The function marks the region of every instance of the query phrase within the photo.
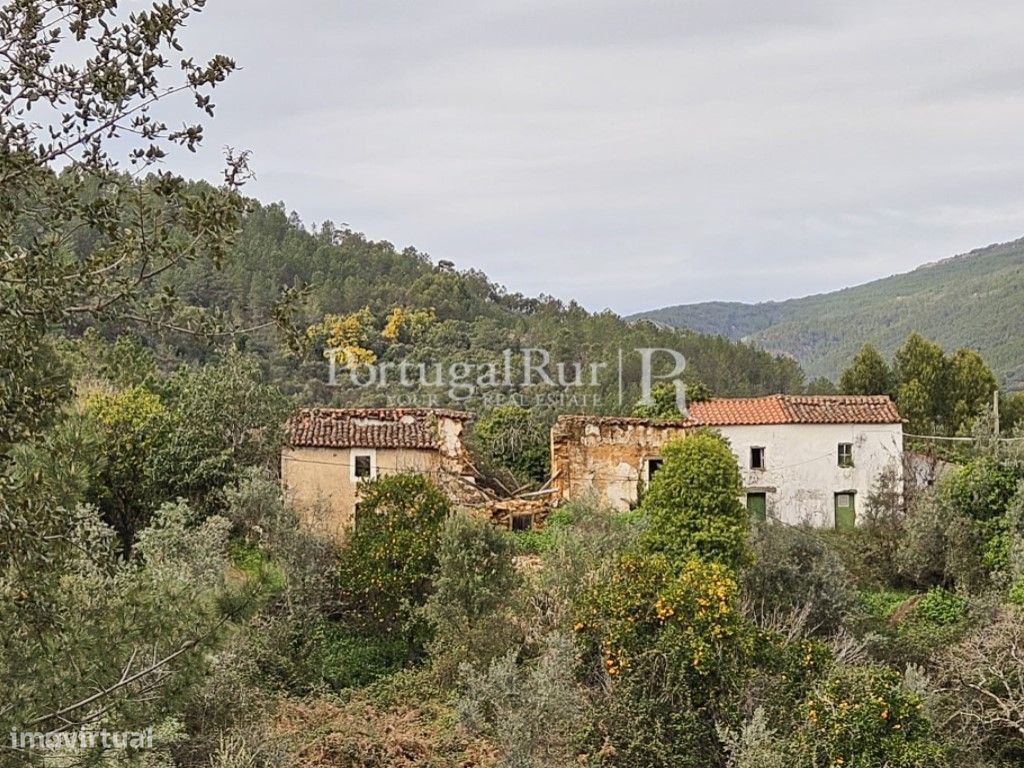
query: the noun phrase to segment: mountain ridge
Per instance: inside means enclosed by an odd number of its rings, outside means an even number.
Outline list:
[[[922,264],[914,269],[834,291],[780,301],[753,303],[716,301],[670,306],[630,315],[630,320],[651,319],[677,327],[753,343],[772,353],[788,355],[798,360],[809,376],[826,376],[834,380],[863,343],[872,342],[888,357],[913,330],[921,333],[948,349],[967,347],[980,351],[1006,386],[1019,389],[1024,383],[1024,237],[1009,242],[993,244]]]

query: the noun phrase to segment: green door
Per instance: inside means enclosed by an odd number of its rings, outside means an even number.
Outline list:
[[[855,511],[855,494],[852,492],[835,493],[835,528],[838,530],[853,530],[855,527],[856,516]]]
[[[752,522],[757,523],[762,523],[766,521],[766,493],[747,493],[747,508]]]

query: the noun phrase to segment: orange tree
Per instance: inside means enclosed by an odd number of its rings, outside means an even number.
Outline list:
[[[417,636],[421,630],[414,619],[418,608],[425,603],[431,589],[432,575],[436,567],[443,523],[450,512],[450,501],[439,488],[422,475],[400,474],[376,479],[359,485],[360,500],[354,528],[343,547],[339,571],[339,596],[342,619],[354,628],[377,632],[394,632],[406,630]]]
[[[592,678],[603,679],[608,698],[590,740],[605,753],[615,753],[614,765],[647,766],[702,766],[715,762],[709,756],[721,750],[712,724],[731,717],[732,703],[750,665],[754,631],[737,608],[737,569],[749,560],[747,514],[738,500],[741,488],[738,467],[727,445],[713,433],[700,432],[665,446],[662,464],[640,506],[648,526],[632,547],[615,562],[607,575],[586,591],[578,603],[575,626]]]
[[[871,768],[888,765],[894,768],[930,768],[945,765],[942,747],[933,740],[930,726],[920,697],[906,689],[899,673],[885,666],[837,666],[831,675],[812,691],[803,705],[804,724],[793,740],[798,764],[818,767]]]

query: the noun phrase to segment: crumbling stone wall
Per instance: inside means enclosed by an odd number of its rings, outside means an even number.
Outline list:
[[[696,425],[686,420],[658,421],[647,419],[625,417],[563,416],[557,420],[551,434],[552,478],[551,486],[558,501],[591,498],[598,503],[619,510],[626,510],[637,502],[639,483],[646,482],[647,462],[660,457],[663,446],[668,442],[685,436]]]

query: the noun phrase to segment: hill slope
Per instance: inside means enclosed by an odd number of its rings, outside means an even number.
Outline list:
[[[652,319],[678,327],[750,341],[772,352],[796,357],[810,377],[824,375],[834,379],[863,343],[872,342],[887,356],[913,331],[918,331],[948,349],[967,347],[977,349],[1005,383],[1018,388],[1024,380],[1024,239],[1004,244],[994,245],[923,266],[912,271],[838,291],[779,302],[758,303],[714,302],[673,306],[641,313],[633,317]]]
[[[183,300],[185,317],[223,309],[237,328],[256,328],[237,342],[266,359],[270,379],[303,403],[350,405],[386,405],[391,392],[382,387],[326,387],[327,364],[317,349],[302,358],[284,353],[278,332],[267,326],[278,293],[284,285],[306,290],[292,320],[301,329],[324,320],[325,315],[347,315],[366,309],[373,321],[362,343],[382,361],[441,364],[499,362],[505,349],[541,348],[550,353],[553,366],[557,361],[606,364],[590,401],[543,402],[552,409],[617,411],[630,408],[639,396],[640,362],[637,347],[672,348],[684,354],[695,377],[721,397],[803,391],[803,372],[791,358],[771,356],[758,348],[721,337],[627,322],[611,312],[589,313],[577,304],[546,297],[533,298],[509,292],[477,270],[460,271],[411,248],[399,250],[389,243],[372,241],[358,233],[325,224],[312,232],[281,205],[262,205],[254,200],[229,258],[219,271],[199,260],[166,272],[153,288],[158,296],[166,287]],[[209,352],[203,341],[191,335],[162,332],[149,340],[170,368],[183,360],[202,360]],[[393,308],[431,309],[435,319],[421,335],[387,343],[382,331]],[[620,405],[616,361],[623,350],[622,401]],[[483,404],[441,401],[430,404],[477,408]]]

